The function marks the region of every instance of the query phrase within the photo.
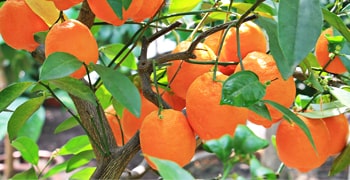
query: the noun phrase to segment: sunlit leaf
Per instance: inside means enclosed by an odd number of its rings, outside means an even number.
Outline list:
[[[342,89],[340,88],[335,87],[331,87],[329,90],[332,95],[337,98],[337,100],[341,102],[341,103],[349,108],[350,108],[350,92]]]
[[[74,56],[67,53],[60,52],[56,52],[54,53],[49,55],[44,62],[40,73],[40,80],[48,80],[62,78],[71,74],[77,70],[82,66],[82,62],[80,61]]]
[[[121,44],[109,44],[100,48],[100,52],[102,53],[111,60],[113,60],[118,53],[122,50],[125,45]],[[123,66],[125,66],[131,69],[135,70],[137,69],[136,60],[133,54],[134,53],[131,53],[127,54],[127,53],[129,49],[127,47],[124,51],[115,62],[118,63],[126,56],[125,60],[120,64]]]
[[[347,40],[349,43],[350,41],[350,33],[346,25],[342,19],[335,14],[331,12],[324,8],[322,8],[322,11],[324,19],[327,22],[332,26],[336,28]]]
[[[295,68],[312,50],[315,46],[317,40],[321,32],[322,26],[323,24],[322,13],[319,0],[281,0],[279,4],[278,19],[278,40],[283,53],[287,61],[287,66],[290,68]],[[292,71],[287,74],[282,73],[283,78],[285,79],[292,75]]]
[[[10,105],[13,101],[24,93],[30,86],[34,84],[33,82],[19,82],[14,84],[13,84],[0,91],[0,99],[1,97],[0,104],[0,112],[6,109],[6,107]]]
[[[29,168],[31,169],[15,174],[12,178],[11,176],[11,180],[20,180],[29,179],[34,180],[39,179],[36,174],[34,167]]]
[[[88,167],[84,168],[78,171],[73,174],[72,175],[70,178],[70,179],[75,180],[82,180],[91,179],[91,177],[95,171],[96,169],[96,167]]]
[[[170,0],[169,5],[168,13],[170,14],[175,13],[188,12],[194,9],[201,1],[202,0],[193,0],[189,1],[177,0]],[[181,18],[182,17],[177,16],[177,17],[170,18],[168,19],[170,23],[171,23]]]
[[[105,86],[116,100],[120,103],[126,108],[133,114],[137,117],[141,116],[140,115],[141,103],[141,97],[138,90],[134,84],[123,74],[110,68],[100,65],[94,65],[94,68],[96,71],[100,76]]]
[[[67,167],[66,172],[70,172],[80,167],[81,167],[91,161],[95,156],[93,151],[91,150],[86,150],[88,151],[83,151],[75,155],[71,158],[68,160],[68,164]]]
[[[23,126],[28,119],[39,109],[43,102],[44,102],[45,98],[44,96],[40,96],[40,97],[33,98],[20,105],[14,112],[11,117],[8,123],[7,129],[9,137],[12,141],[15,137],[17,137],[19,131]]]
[[[56,165],[50,168],[47,173],[44,173],[46,174],[42,177],[46,179],[52,176],[61,172],[64,172],[67,166],[68,162],[69,161],[63,161],[65,162]]]
[[[12,141],[11,145],[19,151],[20,151],[21,155],[23,158],[25,160],[30,163],[34,165],[38,165],[39,159],[39,148],[37,144],[31,139],[27,137],[23,136],[21,136]]]
[[[258,77],[254,72],[250,71],[240,71],[236,73],[235,73],[228,78],[223,84],[222,91],[221,104],[226,104],[241,107],[249,107],[256,103],[260,100],[265,96],[265,91],[266,87],[260,82]]]
[[[71,138],[68,142],[67,142],[60,148],[59,155],[66,155],[77,154],[83,151],[92,150],[92,147],[90,143],[89,139],[87,135],[82,135]]]
[[[27,5],[40,17],[44,20],[46,24],[50,27],[58,20],[60,15],[60,11],[58,10],[53,2],[54,1],[42,0],[25,0]]]
[[[76,117],[71,117],[67,119],[61,123],[57,126],[54,132],[56,134],[70,129],[75,127],[79,125],[78,121],[74,118]]]
[[[25,123],[19,131],[18,134],[18,136],[25,136],[31,139],[35,142],[37,142],[40,137],[45,121],[46,117],[46,113],[45,110],[42,105]]]
[[[183,169],[177,164],[174,162],[157,158],[151,156],[145,155],[147,157],[157,166],[159,174],[160,174],[162,178],[166,180],[179,179],[190,180],[194,180],[194,178],[190,173]]]

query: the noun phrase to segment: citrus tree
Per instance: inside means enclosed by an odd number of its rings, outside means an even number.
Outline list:
[[[213,0],[193,1],[175,0],[68,0],[1,0],[0,19],[0,33],[3,40],[0,56],[6,76],[1,79],[9,84],[0,93],[0,138],[7,137],[12,145],[32,167],[26,171],[14,175],[13,179],[31,178],[47,178],[62,171],[69,172],[83,166],[91,160],[96,160],[96,167],[87,167],[74,174],[71,178],[115,179],[128,176],[136,177],[135,172],[123,173],[133,157],[141,150],[147,164],[165,179],[191,179],[196,178],[181,168],[191,161],[198,147],[216,155],[223,164],[222,174],[216,178],[238,177],[230,171],[238,163],[248,163],[251,177],[277,179],[282,167],[277,172],[263,166],[254,153],[270,145],[275,147],[282,165],[305,172],[318,168],[331,156],[337,156],[330,170],[330,176],[343,171],[350,163],[348,142],[349,126],[345,114],[350,106],[349,75],[350,33],[347,26],[350,3],[345,1],[295,0],[241,0],[233,1]],[[52,154],[48,164],[57,156],[71,155],[70,159],[47,170],[38,168],[39,150],[37,142],[43,124],[33,120],[38,117],[45,101],[52,98],[58,101],[71,116],[55,129],[57,134],[76,126],[81,126],[87,135],[74,137]],[[269,129],[273,124],[278,125],[277,131],[271,143],[258,137],[246,125],[248,121]]]

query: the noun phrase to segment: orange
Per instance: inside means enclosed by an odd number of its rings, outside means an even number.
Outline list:
[[[171,107],[173,109],[181,111],[186,106],[186,102],[184,98],[179,97],[171,91],[169,90],[164,90],[159,88],[161,97],[162,97],[164,101],[168,103]]]
[[[218,55],[218,51],[219,51],[220,44],[224,35],[224,30],[220,30],[222,31],[218,31],[212,34],[205,38],[204,42],[202,42],[212,49],[215,54]]]
[[[111,104],[105,111],[105,115],[108,121],[109,125],[111,128],[115,139],[118,146],[122,146],[126,143],[127,143],[129,139],[123,134],[123,130],[121,126],[120,125],[119,119],[117,114],[115,110]]]
[[[51,0],[49,1],[53,1],[55,5],[58,8],[56,9],[62,10],[60,11],[66,10],[72,7],[73,6],[78,4],[82,2],[84,0]]]
[[[330,155],[335,155],[341,152],[346,145],[347,143],[349,132],[349,125],[348,120],[344,114],[340,114],[340,115],[324,118],[321,119],[325,122],[330,134],[331,141],[331,145],[329,147]]]
[[[149,1],[144,0],[141,8],[137,13],[130,17],[136,22],[141,22],[146,19],[149,18],[153,17],[156,13],[161,7],[164,4],[164,0],[158,0],[152,1],[152,3],[147,2]]]
[[[295,83],[293,77],[291,77],[286,80],[283,79],[276,65],[275,61],[272,56],[261,52],[251,52],[242,60],[245,70],[250,70],[257,74],[259,78],[260,82],[265,83],[271,80],[271,82],[266,88],[266,93],[263,99],[268,100],[274,101],[288,108],[292,105],[295,98],[296,92],[296,88]],[[277,110],[271,106],[267,104],[267,107],[270,113],[272,120],[271,121],[260,116],[252,111],[249,111],[249,115],[248,119],[252,122],[256,124],[261,125],[267,128],[281,119],[283,115]],[[240,65],[238,65],[235,72],[241,71]]]
[[[25,0],[6,0],[0,9],[0,33],[2,37],[7,44],[13,48],[18,50],[22,49],[30,52],[35,50],[39,45],[34,39],[34,34],[40,31],[45,31],[49,29],[48,25],[37,15],[36,15],[26,3]]]
[[[189,88],[187,93],[186,100],[186,113],[191,126],[195,132],[199,137],[203,140],[217,139],[226,134],[233,135],[238,124],[245,124],[248,116],[248,110],[244,108],[226,105],[220,105],[222,86],[223,81],[229,77],[218,72],[216,77],[216,81],[213,80],[213,72],[207,72],[196,78]]]
[[[141,113],[139,118],[138,118],[125,108],[124,108],[121,120],[122,128],[123,126],[124,133],[127,138],[131,138],[140,128],[143,121],[146,116],[151,112],[158,109],[158,107],[144,97],[141,92]]]
[[[127,10],[123,9],[123,19],[120,19],[115,13],[112,8],[108,3],[107,0],[88,0],[88,3],[93,13],[100,19],[116,26],[122,25],[128,19],[140,10],[143,4],[143,0],[133,0]]]
[[[267,41],[265,36],[261,28],[253,22],[249,21],[242,24],[239,29],[240,41],[240,47],[242,59],[249,53],[254,51],[263,52],[265,53],[267,50]],[[236,28],[230,28],[224,40],[221,53],[220,52],[219,62],[239,62],[237,51],[237,45]],[[219,47],[222,40],[223,33],[219,31],[220,32],[212,34],[213,41],[210,36],[206,39],[209,39],[204,42],[205,43],[212,48],[217,51]],[[227,75],[231,75],[234,71],[237,65],[229,65],[227,66],[219,66],[219,71]]]
[[[88,64],[92,63],[96,63],[98,59],[98,46],[96,41],[89,28],[80,22],[76,20],[71,19],[59,24],[55,24],[48,33],[45,42],[45,51],[46,57],[55,52],[63,52],[68,53],[74,56],[81,61],[88,65]],[[83,65],[82,67],[72,74],[70,75],[73,77],[79,79],[84,77],[86,73],[86,69]]]
[[[299,116],[305,123],[310,131],[317,150],[317,153],[313,148],[311,143],[303,131],[294,123],[290,123],[286,120],[282,120],[277,129],[276,136],[276,140],[277,152],[280,159],[286,166],[297,169],[302,172],[306,172],[316,168],[322,165],[326,161],[329,156],[330,140],[330,134],[324,121],[320,120],[314,120]]]
[[[325,66],[328,62],[330,60],[328,48],[328,39],[327,41],[326,35],[328,35],[332,36],[333,34],[333,30],[332,28],[328,28],[322,32],[316,43],[315,52],[316,57],[319,63],[322,67],[326,67]],[[340,56],[336,56],[332,61],[325,69],[328,73],[329,72],[337,74],[342,74],[346,72],[348,72],[347,71],[340,58],[338,57]]]
[[[164,109],[159,116],[158,114],[158,110],[154,111],[147,115],[140,129],[140,144],[143,154],[155,157],[162,159],[170,160],[176,162],[179,166],[183,166],[189,163],[195,153],[196,143],[195,136],[185,116],[181,111],[177,111],[172,109]],[[156,167],[146,156],[146,160],[153,169],[157,169]]]
[[[186,94],[187,90],[194,79],[204,73],[209,71],[214,65],[210,65],[196,64],[190,63],[180,60],[176,60],[171,62],[173,63],[167,68],[167,75],[171,90],[178,96],[184,99],[186,98]],[[216,57],[213,51],[207,46],[205,44],[199,43],[193,53],[196,57],[195,61],[210,61],[215,60]],[[187,50],[192,43],[189,41],[181,41],[177,46],[172,53],[183,52]]]

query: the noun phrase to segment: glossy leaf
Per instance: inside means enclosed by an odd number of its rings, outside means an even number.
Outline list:
[[[183,169],[177,164],[174,162],[167,160],[165,160],[150,156],[146,155],[146,157],[147,157],[157,166],[159,174],[160,174],[163,179],[168,180],[177,179],[194,180],[194,178],[190,173]]]
[[[44,96],[40,96],[40,97],[30,99],[22,104],[15,110],[10,119],[8,123],[7,129],[10,140],[12,140],[16,137],[17,137],[19,131],[30,117],[39,109],[43,102],[44,102],[45,98]]]
[[[125,45],[121,44],[110,44],[100,48],[100,52],[103,53],[104,53],[105,56],[111,60],[113,60],[118,53],[120,52]],[[135,56],[131,53],[127,54],[127,53],[129,49],[127,48],[119,57],[115,62],[117,63],[121,62],[125,55],[126,57],[121,64],[123,66],[125,66],[136,71],[137,67]]]
[[[73,117],[71,117],[67,119],[58,125],[55,130],[54,133],[57,134],[64,131],[71,129],[79,125],[78,121]]]
[[[350,33],[346,25],[342,19],[335,14],[331,12],[324,8],[322,8],[322,13],[325,21],[329,23],[330,25],[334,27],[346,38],[349,43],[350,41]]]
[[[298,126],[301,128],[301,129],[305,134],[308,138],[310,142],[311,143],[313,148],[316,150],[316,147],[314,142],[310,131],[304,122],[295,114],[287,108],[275,102],[268,100],[264,100],[264,102],[269,104],[283,114],[285,119],[289,121],[295,122],[294,123]]]
[[[65,162],[56,165],[50,168],[47,172],[43,177],[45,179],[46,179],[52,176],[61,172],[64,172],[67,166],[68,162],[69,161],[63,161]]]
[[[71,158],[68,160],[68,164],[66,168],[66,172],[70,172],[90,162],[95,156],[93,151],[91,150],[86,150],[88,151],[83,151],[75,155]]]
[[[271,120],[272,119],[270,113],[267,108],[267,107],[264,102],[260,101],[258,101],[258,102],[248,107],[248,109],[265,118],[269,120]]]
[[[101,78],[104,83],[105,86],[116,100],[120,103],[126,108],[133,114],[137,117],[141,116],[140,115],[141,103],[141,97],[138,90],[134,84],[123,74],[110,68],[104,66],[98,65],[94,65],[94,68]]]
[[[91,177],[95,171],[96,169],[96,167],[88,167],[84,168],[78,171],[73,174],[72,175],[70,178],[70,179],[75,180],[82,180],[91,179]]]
[[[213,153],[223,162],[227,161],[232,153],[233,147],[233,141],[231,136],[229,135],[225,135],[220,138],[206,141],[203,145],[203,148],[207,151]]]
[[[278,38],[278,33],[277,22],[272,19],[261,16],[259,16],[258,21],[261,26],[265,29],[268,35],[269,47],[272,55],[282,76],[285,80],[289,78],[294,72],[295,68],[290,66],[288,60],[284,54]]]
[[[350,92],[342,89],[340,88],[335,87],[331,87],[329,90],[332,95],[337,98],[338,101],[349,108],[350,108]]]
[[[255,156],[251,158],[249,162],[250,170],[251,176],[252,174],[253,179],[268,179],[270,180],[277,179],[277,177],[273,170],[263,166]]]
[[[170,14],[175,13],[188,12],[194,9],[201,1],[202,0],[193,0],[184,2],[183,0],[170,0],[169,5],[168,13]],[[182,17],[178,16],[176,17],[170,18],[168,19],[170,23],[174,22]]]
[[[60,148],[59,155],[69,155],[74,154],[74,155],[84,151],[91,150],[92,150],[92,147],[90,143],[89,139],[87,135],[82,135],[71,138],[68,142],[67,142]]]
[[[23,136],[21,136],[12,141],[11,145],[20,152],[24,160],[34,165],[38,165],[39,159],[39,148],[37,144],[31,139],[27,137]]]
[[[20,82],[11,85],[0,91],[0,99],[1,97],[0,106],[0,112],[1,112],[6,109],[6,107],[10,105],[13,101],[24,93],[30,86],[34,84],[33,82]]]
[[[341,153],[341,154],[337,156],[332,165],[329,174],[331,176],[333,176],[342,171],[346,169],[350,164],[350,144],[348,144],[345,148]]]
[[[121,19],[123,19],[123,0],[107,0],[108,3],[111,7],[116,15]]]
[[[313,49],[320,34],[323,24],[322,13],[319,0],[281,0],[279,4],[278,21],[278,38],[280,46],[284,55],[285,55],[287,62],[287,66],[294,69]],[[292,75],[291,71],[288,77],[282,74],[283,78],[285,79]]]
[[[33,12],[43,19],[48,26],[50,27],[56,22],[60,15],[60,11],[58,10],[53,2],[54,1],[40,0],[25,0],[27,5],[33,10]]]
[[[29,168],[31,169],[15,174],[12,178],[11,176],[11,180],[26,180],[24,179],[28,180],[31,179],[29,180],[34,180],[39,179],[36,174],[34,167]]]
[[[235,151],[235,153],[240,154],[250,154],[255,152],[260,149],[265,148],[269,145],[269,142],[266,140],[259,137],[255,135],[253,131],[248,128],[247,126],[243,125],[238,125],[236,128],[235,133],[233,139],[233,147]]]
[[[37,142],[40,137],[45,121],[46,115],[45,109],[41,106],[25,123],[19,131],[18,133],[18,137],[21,136],[25,136],[31,139],[35,142]]]
[[[258,77],[254,72],[250,71],[240,71],[236,73],[235,73],[228,78],[223,84],[222,91],[221,104],[226,104],[234,106],[243,107],[249,107],[254,104],[258,102],[260,100],[265,96],[266,87],[260,82]]]
[[[44,62],[40,73],[40,80],[48,80],[62,78],[71,74],[77,70],[82,66],[82,62],[80,61],[74,56],[70,54],[61,52],[56,52],[54,53],[49,55]]]
[[[81,81],[80,80],[69,77],[63,77],[65,78],[55,79],[49,82],[61,89],[68,92],[70,94],[80,98],[88,101],[94,105],[96,106],[97,105],[94,93],[92,91],[88,86]]]

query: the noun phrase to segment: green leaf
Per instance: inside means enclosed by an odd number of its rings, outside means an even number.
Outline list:
[[[255,12],[261,13],[271,16],[275,15],[276,13],[275,9],[267,5],[262,3],[262,4],[259,5],[255,10]],[[239,3],[232,3],[232,7],[237,9],[238,11],[239,9],[239,12],[243,13],[247,11],[248,10],[250,9],[253,4],[251,3],[243,3],[237,2]]]
[[[97,105],[94,93],[92,91],[89,87],[80,80],[74,78],[68,77],[63,77],[65,78],[55,79],[50,81],[50,82],[59,88],[66,91],[70,94],[80,98],[88,101],[94,105],[97,106]]]
[[[113,99],[111,94],[106,88],[103,84],[96,90],[96,92],[95,93],[97,98],[99,101],[99,102],[103,109],[106,109],[111,103],[112,99]]]
[[[215,154],[220,160],[220,161],[225,162],[229,159],[233,149],[233,141],[231,136],[229,135],[224,135],[218,139],[215,139],[207,141],[203,144],[203,148],[207,151]]]
[[[294,123],[298,125],[308,138],[313,147],[316,152],[317,150],[314,142],[310,131],[306,125],[297,115],[292,112],[287,108],[275,102],[268,100],[263,100],[264,102],[269,104],[275,108],[284,115],[284,118],[289,121],[293,121]]]
[[[79,125],[78,121],[73,117],[71,117],[67,119],[58,125],[55,130],[54,133],[57,134],[64,131],[68,130],[75,127]]]
[[[75,172],[77,173],[72,174],[72,176],[68,179],[71,180],[82,180],[91,179],[91,177],[95,171],[96,169],[96,167],[88,167],[81,169],[82,170]]]
[[[123,74],[110,68],[104,66],[98,65],[94,65],[94,68],[99,75],[100,75],[103,82],[105,86],[116,100],[120,103],[126,108],[133,114],[137,117],[141,116],[140,115],[141,103],[141,97],[138,90],[134,84]]]
[[[108,3],[113,10],[116,15],[121,19],[123,19],[123,0],[107,0]]]
[[[124,10],[125,8],[126,10],[130,7],[132,0],[124,0],[122,1],[123,3]]]
[[[258,101],[258,102],[248,107],[248,109],[267,119],[270,120],[272,120],[271,116],[267,108],[267,107],[264,102],[260,101]]]
[[[268,35],[269,47],[272,55],[282,76],[284,80],[288,79],[294,72],[296,68],[289,66],[289,64],[288,60],[284,54],[281,46],[279,42],[278,35],[277,26],[277,22],[272,19],[261,16],[259,16],[258,21],[261,26],[265,29]]]
[[[332,165],[329,174],[331,176],[333,176],[346,169],[350,164],[350,144],[347,144],[347,145],[343,151],[342,150],[341,154],[337,156]]]
[[[312,99],[312,98],[306,95],[300,94],[298,94],[295,99],[295,103],[294,103],[297,107],[301,108],[301,109],[306,107]]]
[[[349,111],[349,108],[347,107],[338,107],[336,108],[328,109],[320,111],[315,111],[299,113],[301,115],[310,118],[314,119],[325,118],[334,116],[345,113],[345,112]]]
[[[35,142],[37,142],[40,137],[42,130],[42,128],[45,122],[46,114],[45,109],[41,106],[25,123],[19,131],[18,133],[18,137],[21,136],[25,136],[30,138]]]
[[[100,50],[101,53],[104,53],[105,56],[111,60],[113,60],[118,53],[123,49],[125,45],[123,44],[108,44],[108,45],[101,47]],[[125,66],[131,69],[136,70],[137,68],[136,60],[134,55],[131,53],[127,54],[127,53],[129,50],[127,47],[115,62],[115,63],[119,63],[126,55],[126,57],[121,64],[123,66]]]
[[[28,89],[34,82],[20,82],[11,85],[0,91],[0,99],[1,97],[0,106],[0,112],[1,112],[6,109],[6,107],[10,105],[13,101],[24,93],[24,91]]]
[[[348,107],[349,109],[350,107],[350,92],[342,89],[340,88],[334,87],[330,87],[330,89],[329,90],[332,95],[337,98],[338,101],[342,104]]]
[[[86,150],[88,151],[83,151],[73,156],[73,157],[68,160],[68,164],[66,170],[66,172],[70,172],[80,167],[81,167],[89,162],[94,158],[95,158],[94,152],[91,150]]]
[[[30,99],[21,105],[15,110],[10,119],[8,123],[7,129],[10,140],[13,140],[17,135],[19,131],[30,117],[39,109],[43,102],[44,102],[45,98],[44,96],[40,96],[40,97]]]
[[[191,11],[192,10],[200,3],[201,3],[201,0],[193,0],[189,1],[177,0],[170,0],[169,5],[168,14],[176,13],[187,12]],[[174,22],[182,17],[180,16],[175,16],[177,17],[170,18],[168,19],[170,23]]]
[[[63,163],[58,164],[53,167],[52,166],[48,172],[44,174],[43,178],[46,179],[47,179],[52,176],[58,173],[65,171],[66,168],[68,164],[68,161],[64,161]]]
[[[226,104],[234,106],[243,107],[249,107],[256,103],[260,100],[265,96],[266,87],[260,82],[258,77],[254,72],[250,71],[239,71],[239,72],[232,74],[223,84],[222,91],[221,104]]]
[[[22,155],[23,159],[30,163],[34,165],[38,165],[39,159],[39,148],[37,144],[31,139],[27,137],[23,136],[21,137],[19,137],[12,141],[11,145],[19,151],[20,151],[21,155]]]
[[[84,151],[91,150],[92,150],[92,147],[90,143],[89,139],[87,135],[81,135],[72,138],[61,147],[60,150],[58,154],[61,155],[69,155],[73,154],[74,155]]]
[[[11,176],[11,180],[23,180],[27,179],[34,180],[39,179],[36,174],[34,167],[32,167],[28,170],[20,173],[18,173],[12,177]]]
[[[269,142],[266,140],[259,137],[255,135],[253,131],[248,128],[247,126],[243,125],[238,125],[236,128],[235,133],[233,139],[233,147],[235,151],[235,153],[240,154],[250,154],[255,152],[260,149],[265,148],[269,145]]]
[[[62,52],[56,52],[54,53],[49,55],[44,62],[40,73],[40,80],[48,80],[61,78],[67,76],[71,74],[77,70],[82,66],[82,62],[80,61],[74,56],[70,54]]]
[[[249,165],[250,167],[250,172],[254,180],[255,179],[268,179],[270,180],[277,179],[276,175],[273,170],[266,167],[262,166],[258,159],[254,156],[250,159]]]
[[[319,0],[281,0],[279,4],[278,21],[278,37],[279,43],[286,58],[288,67],[295,68],[312,50],[315,46],[317,40],[321,32],[322,26],[323,25],[322,14]],[[287,78],[284,75],[283,78]]]
[[[167,160],[165,160],[150,156],[146,155],[145,156],[147,157],[157,166],[158,170],[159,173],[164,180],[172,180],[179,179],[190,180],[194,180],[194,178],[190,173],[183,169],[177,164],[174,162]]]
[[[322,8],[322,13],[325,21],[329,23],[330,25],[334,27],[346,38],[349,43],[350,41],[350,33],[346,25],[342,19],[335,14],[331,12],[324,8]]]

